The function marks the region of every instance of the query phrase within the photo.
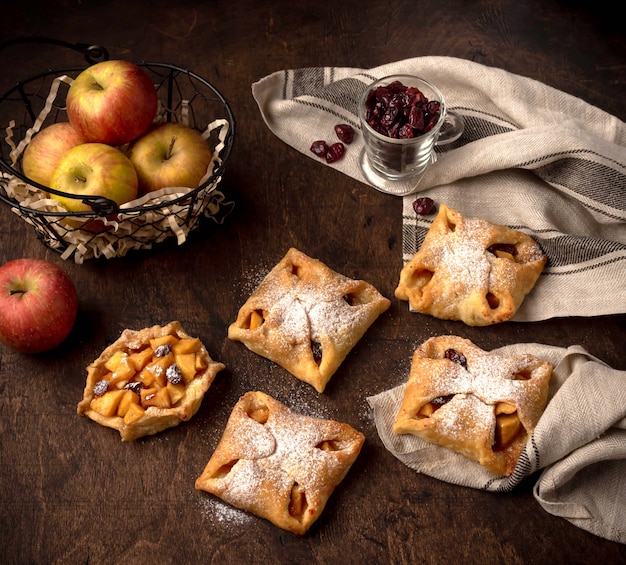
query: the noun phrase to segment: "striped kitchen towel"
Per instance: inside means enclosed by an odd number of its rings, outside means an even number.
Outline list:
[[[540,243],[549,260],[537,284],[518,311],[513,321],[535,321],[564,316],[596,316],[626,312],[626,123],[582,100],[531,79],[455,57],[418,57],[366,70],[353,68],[305,68],[275,72],[252,85],[252,94],[269,129],[287,144],[324,165],[310,150],[311,143],[317,139],[332,140],[336,123],[349,123],[358,132],[343,158],[330,165],[356,180],[366,183],[357,164],[362,142],[356,108],[362,92],[374,81],[388,75],[401,73],[419,75],[439,87],[449,108],[462,116],[466,127],[460,140],[437,149],[437,160],[428,169],[417,187],[418,196],[428,196],[468,217],[476,217],[526,232]],[[434,217],[418,217],[411,208],[416,194],[402,197],[403,261],[407,262],[417,251]]]

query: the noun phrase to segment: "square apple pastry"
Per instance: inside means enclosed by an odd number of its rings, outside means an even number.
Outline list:
[[[295,413],[269,395],[259,392],[248,392],[235,404],[219,443],[204,470],[195,483],[196,488],[212,494],[229,504],[268,520],[275,525],[297,535],[304,535],[321,514],[334,489],[345,477],[359,454],[365,439],[364,435],[347,424]]]
[[[553,364],[528,354],[506,356],[484,351],[466,339],[455,336],[438,336],[427,340],[414,351],[409,377],[393,429],[396,434],[411,434],[454,451],[480,464],[494,474],[505,476],[511,475],[524,448],[546,406]]]
[[[236,320],[228,327],[228,338],[243,342],[250,350],[276,363],[301,380],[311,385],[319,392],[323,392],[328,382],[351,350],[377,318],[390,307],[390,301],[382,295],[368,282],[351,279],[334,271],[320,261],[309,257],[292,247],[283,258],[268,274],[240,309]]]
[[[137,331],[125,329],[117,340],[104,350],[100,356],[87,367],[87,377],[83,398],[78,405],[78,414],[85,416],[104,426],[117,429],[123,441],[132,440],[156,433],[190,419],[198,410],[205,394],[219,371],[225,368],[223,364],[212,360],[199,338],[189,336],[177,320],[161,327],[157,325]]]
[[[460,320],[471,326],[484,326],[505,321],[513,317],[528,294],[534,287],[545,265],[547,258],[538,243],[523,232],[477,218],[468,218],[442,204],[420,248],[411,260],[402,268],[395,295],[398,299],[408,301],[412,310],[442,319]]]

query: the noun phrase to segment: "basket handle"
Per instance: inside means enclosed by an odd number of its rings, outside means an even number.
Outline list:
[[[52,44],[68,48],[78,52],[82,53],[85,59],[90,64],[109,59],[109,54],[107,49],[98,45],[83,43],[72,43],[52,38],[40,36],[34,36],[32,37],[20,37],[5,41],[0,44],[0,50],[17,44],[30,43]]]

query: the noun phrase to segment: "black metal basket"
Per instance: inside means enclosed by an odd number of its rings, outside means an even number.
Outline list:
[[[181,189],[166,189],[121,206],[106,198],[71,195],[42,185],[24,176],[21,166],[22,154],[31,137],[42,128],[59,121],[66,121],[65,100],[70,83],[86,66],[49,70],[20,81],[0,97],[0,126],[4,134],[0,140],[0,200],[34,228],[40,240],[65,258],[73,257],[76,262],[95,257],[121,257],[132,249],[147,249],[169,237],[176,236],[179,244],[184,242],[189,232],[197,227],[202,216],[221,221],[233,206],[217,188],[234,141],[235,121],[229,105],[217,89],[204,79],[191,71],[174,65],[162,63],[137,62],[152,78],[159,96],[158,121],[185,123],[204,134],[213,151],[213,159],[208,176],[198,187],[181,192]],[[1,44],[0,49],[24,40],[54,43],[81,52],[89,64],[108,59],[108,51],[103,47],[85,44],[72,44],[46,38],[24,38]],[[49,193],[71,198],[78,198],[92,208],[90,212],[67,212],[48,197]]]

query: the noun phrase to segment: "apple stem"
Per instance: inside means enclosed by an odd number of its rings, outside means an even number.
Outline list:
[[[171,139],[166,157],[166,160],[170,159],[177,136],[175,135],[173,135]]]

